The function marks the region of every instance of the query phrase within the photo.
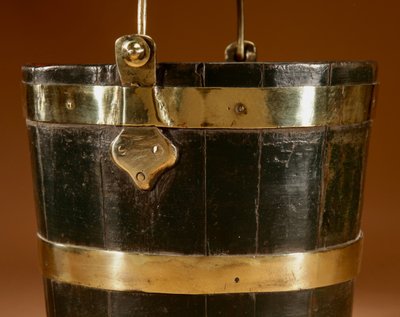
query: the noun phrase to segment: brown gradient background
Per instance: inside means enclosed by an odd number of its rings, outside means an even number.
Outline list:
[[[371,59],[379,62],[379,99],[371,139],[364,198],[363,225],[365,233],[365,249],[362,273],[357,281],[355,303],[355,317],[400,317],[400,209],[398,201],[400,197],[399,141],[400,133],[400,85],[399,81],[400,65],[399,35],[400,31],[400,4],[394,0],[296,0],[278,1],[246,0],[246,38],[256,43],[260,61],[302,61]],[[0,5],[0,103],[0,315],[8,317],[44,316],[44,301],[36,257],[34,208],[28,145],[21,103],[20,66],[27,63],[113,63],[114,40],[119,36],[136,32],[136,0],[116,0],[112,1],[76,0],[63,1],[53,0],[3,0]],[[180,0],[149,0],[149,25],[148,30],[158,45],[158,61],[222,61],[225,46],[235,39],[235,0],[184,1]]]

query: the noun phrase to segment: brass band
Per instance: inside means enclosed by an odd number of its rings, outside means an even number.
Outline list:
[[[361,123],[369,119],[373,95],[374,85],[279,87],[251,88],[234,88],[230,87],[218,88],[190,87],[137,87],[78,85],[37,85],[25,84],[28,120],[65,124],[89,124],[127,126],[146,126],[188,128],[231,128],[236,129],[259,128],[296,127],[330,126]]]
[[[56,281],[100,289],[119,291],[137,291],[151,293],[180,294],[208,294],[270,292],[278,292],[317,288],[337,284],[351,280],[356,276],[359,270],[362,247],[362,235],[359,238],[346,244],[327,249],[298,253],[270,255],[252,255],[191,256],[171,254],[144,254],[114,251],[71,245],[67,245],[51,242],[39,236],[39,244],[42,270],[45,277]]]

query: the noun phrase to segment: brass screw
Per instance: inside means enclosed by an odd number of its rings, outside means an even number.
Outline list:
[[[122,45],[124,59],[126,64],[132,67],[141,67],[145,65],[149,61],[151,53],[150,48],[146,41],[142,38],[137,36],[126,42]]]

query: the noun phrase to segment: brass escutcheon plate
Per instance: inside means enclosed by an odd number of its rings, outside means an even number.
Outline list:
[[[153,186],[160,175],[167,169],[171,167],[176,163],[178,155],[177,148],[172,144],[170,140],[161,133],[158,128],[152,127],[143,127],[139,128],[125,128],[112,143],[111,147],[112,157],[116,165],[128,173],[137,187],[142,190],[150,190]]]

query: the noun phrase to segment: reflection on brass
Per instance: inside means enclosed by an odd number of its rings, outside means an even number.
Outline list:
[[[162,135],[158,128],[153,127],[141,128],[132,128],[126,127],[112,143],[112,156],[114,161],[117,165],[128,173],[138,188],[144,190],[150,190],[154,185],[159,176],[168,168],[173,166],[177,159],[177,148],[163,135]]]
[[[122,85],[127,86],[153,86],[156,81],[156,47],[154,42],[150,37],[143,35],[127,35],[117,39],[115,46],[116,62]]]
[[[374,88],[374,85],[334,86],[317,86],[262,88],[229,88],[179,87],[138,87],[71,85],[26,85],[26,102],[28,109],[28,118],[35,121],[75,124],[91,124],[193,128],[231,128],[235,129],[256,128],[301,127],[354,124],[369,120]],[[72,98],[75,106],[73,110],[67,110],[66,105]],[[246,111],[238,113],[238,105]]]
[[[309,252],[271,255],[191,256],[170,254],[158,255],[123,252],[54,243],[39,237],[39,243],[42,269],[45,277],[61,282],[108,290],[121,291],[136,291],[154,293],[183,294],[211,294],[234,293],[273,292],[291,291],[323,287],[349,281],[355,277],[359,271],[360,260],[362,245],[361,235],[357,240],[333,248]]]

